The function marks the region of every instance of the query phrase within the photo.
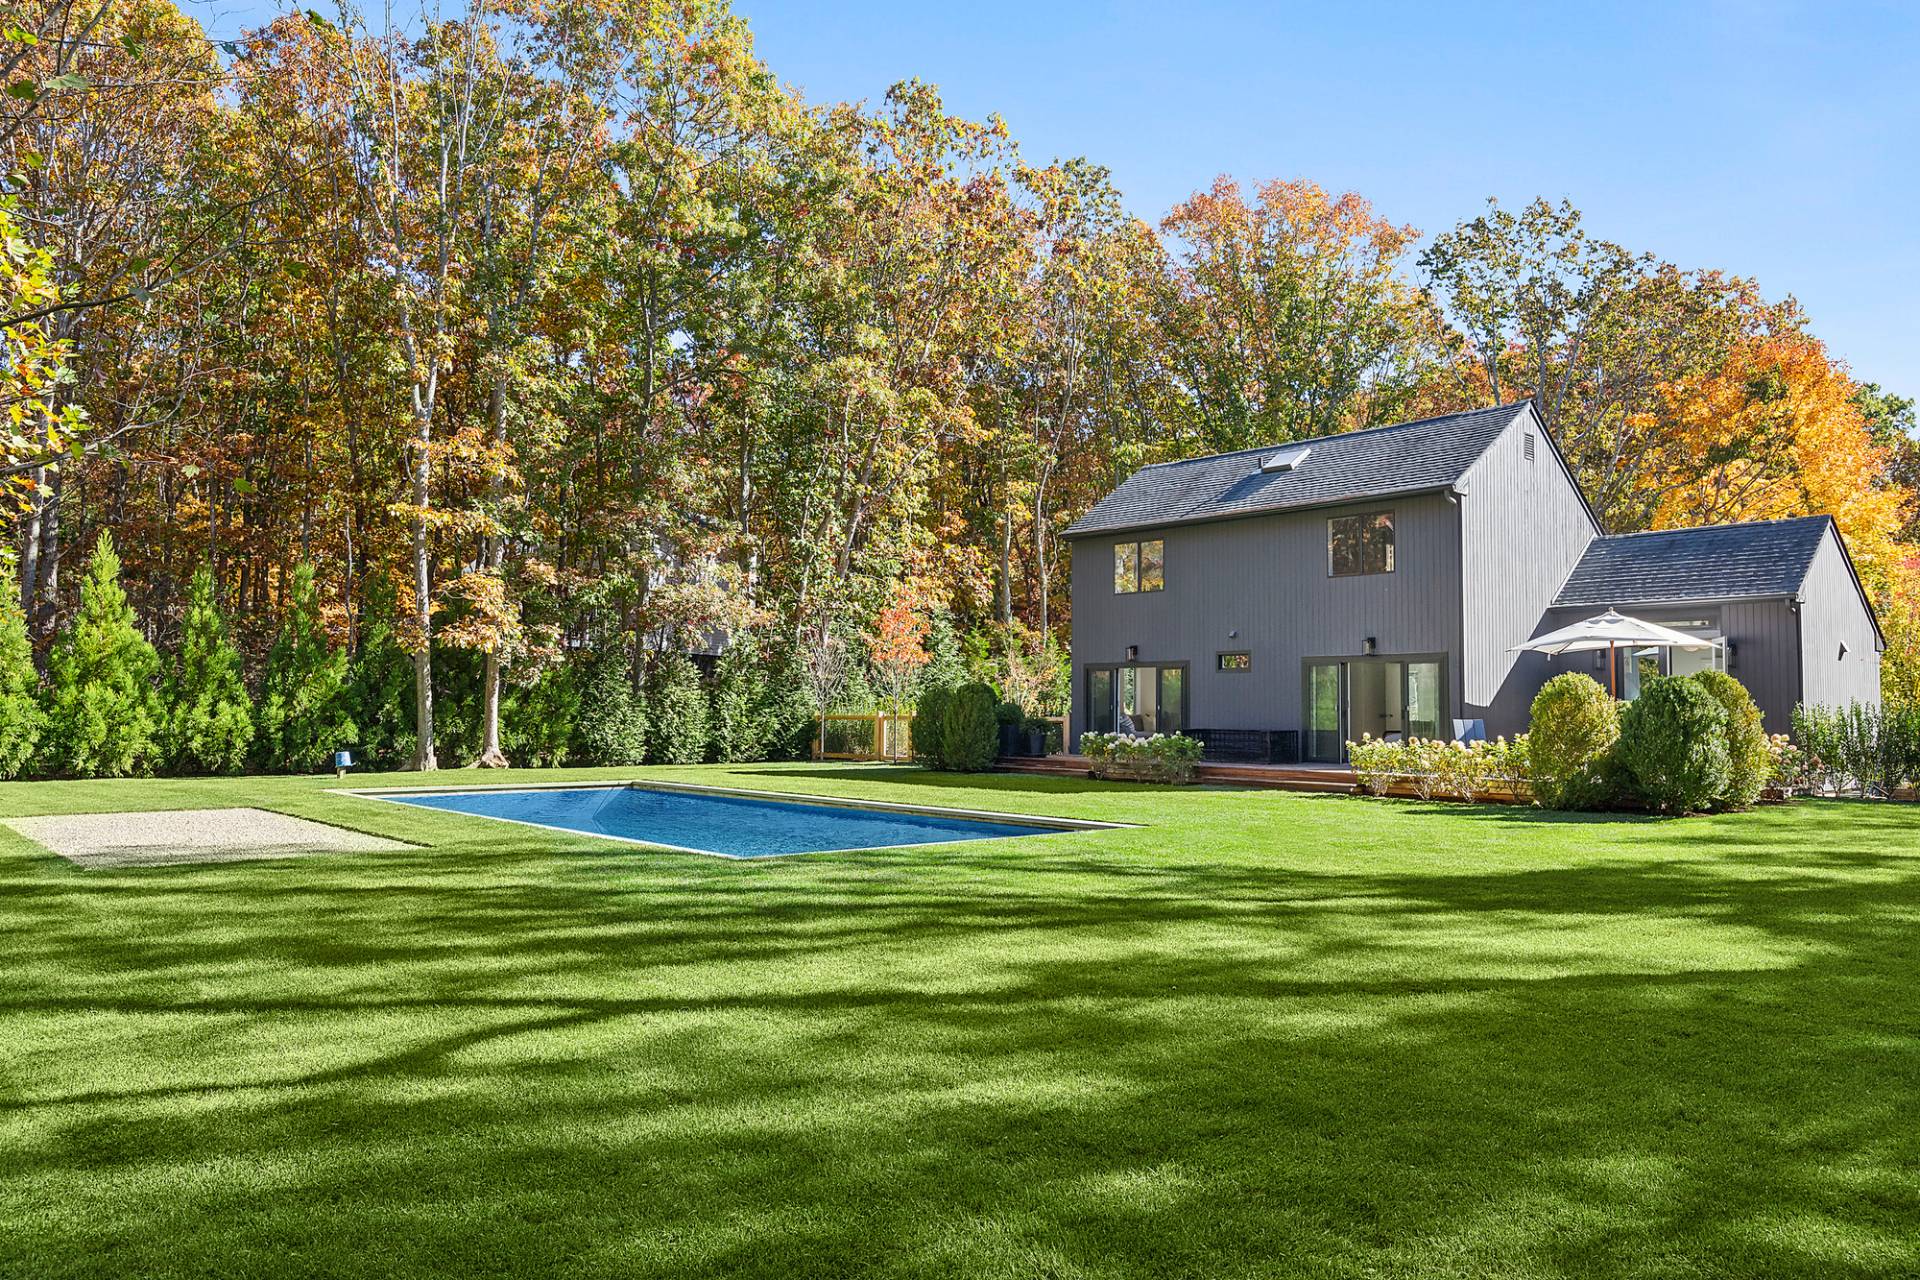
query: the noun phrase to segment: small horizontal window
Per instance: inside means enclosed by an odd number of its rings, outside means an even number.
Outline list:
[[[1246,672],[1251,670],[1251,653],[1242,652],[1222,652],[1217,655],[1217,667],[1220,672]]]
[[[1164,540],[1150,540],[1139,542],[1119,543],[1114,545],[1114,591],[1118,594],[1164,590]]]

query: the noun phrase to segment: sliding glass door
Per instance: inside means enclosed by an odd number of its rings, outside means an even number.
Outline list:
[[[1316,660],[1305,663],[1305,759],[1336,764],[1346,758],[1345,744],[1364,735],[1379,739],[1398,740],[1409,737],[1450,741],[1453,727],[1447,712],[1442,664],[1438,659],[1358,658],[1343,660]]]
[[[1135,664],[1089,668],[1086,672],[1089,731],[1116,732],[1145,736],[1157,733],[1179,733],[1187,727],[1186,664]]]

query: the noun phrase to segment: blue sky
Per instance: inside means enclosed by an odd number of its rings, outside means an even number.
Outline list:
[[[816,99],[877,99],[894,80],[916,75],[940,86],[951,109],[974,116],[1001,112],[1031,159],[1084,155],[1111,168],[1134,211],[1152,219],[1221,172],[1242,178],[1301,177],[1368,196],[1381,214],[1432,233],[1473,215],[1490,195],[1516,206],[1537,195],[1574,200],[1593,232],[1691,267],[1713,267],[1756,277],[1769,296],[1797,295],[1819,334],[1859,377],[1920,396],[1920,7],[1891,4],[1145,4],[1073,0],[981,1],[924,6],[871,0],[735,0],[774,73]],[[261,0],[190,0],[186,7],[223,35],[273,9]]]

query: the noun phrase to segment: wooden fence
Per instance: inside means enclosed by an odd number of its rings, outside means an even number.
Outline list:
[[[905,762],[913,759],[912,733],[915,716],[879,713],[833,713],[821,717],[814,745],[816,758],[871,761]],[[1067,717],[1047,717],[1051,727],[1045,737],[1045,754],[1059,754],[1065,750]]]
[[[823,716],[815,744],[816,756],[826,759],[867,760],[902,762],[912,760],[912,727],[914,717],[908,715],[835,713]]]

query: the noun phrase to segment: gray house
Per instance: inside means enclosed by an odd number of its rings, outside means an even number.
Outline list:
[[[1877,701],[1883,636],[1836,527],[1827,516],[1611,537],[1605,533],[1529,402],[1311,440],[1142,468],[1067,530],[1073,556],[1073,731],[1267,731],[1275,757],[1336,761],[1360,734],[1442,737],[1523,732],[1534,692],[1558,671],[1581,670],[1609,682],[1607,653],[1549,657],[1513,647],[1609,608],[1721,643],[1721,647],[1622,651],[1612,675],[1627,698],[1649,674],[1686,672],[1721,662],[1754,693],[1770,731],[1784,731],[1795,704]]]

